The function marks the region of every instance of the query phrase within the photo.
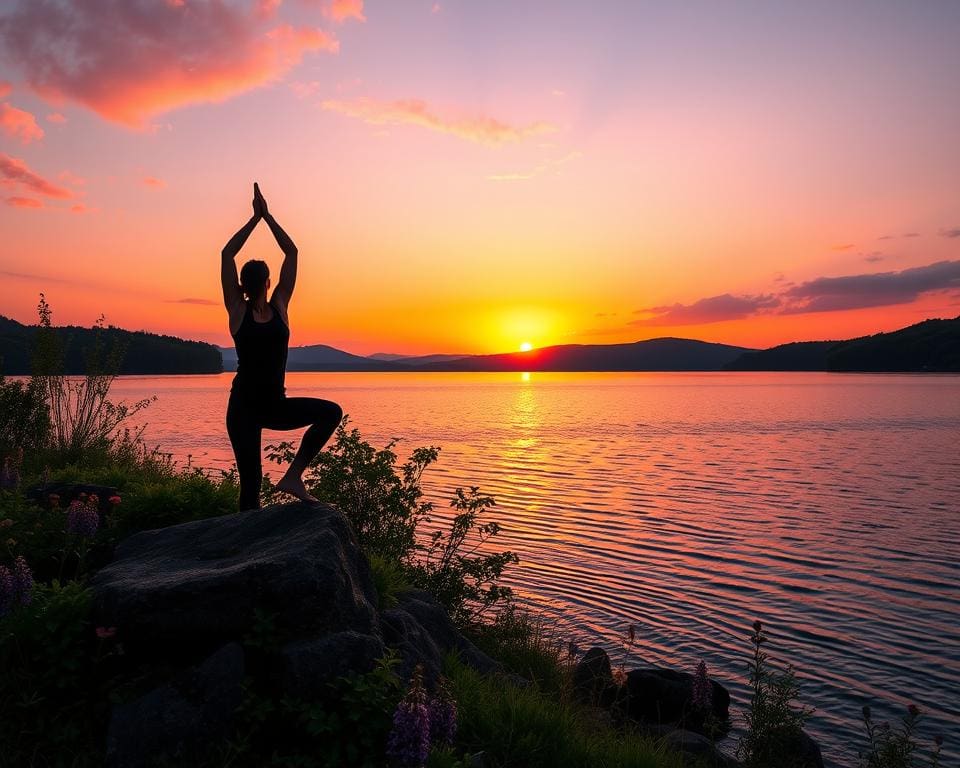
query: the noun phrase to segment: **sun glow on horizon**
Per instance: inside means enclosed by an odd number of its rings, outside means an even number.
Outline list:
[[[532,343],[528,342],[524,342],[520,344],[520,352],[527,352],[532,351],[533,347]]]

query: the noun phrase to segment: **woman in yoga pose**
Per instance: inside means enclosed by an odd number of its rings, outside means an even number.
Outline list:
[[[319,452],[342,420],[342,409],[335,402],[314,398],[286,397],[284,383],[289,336],[288,307],[296,281],[298,251],[292,240],[271,215],[258,186],[254,183],[253,216],[230,240],[222,250],[221,277],[224,301],[238,358],[237,372],[233,381],[226,417],[227,429],[236,459],[240,483],[239,509],[259,509],[262,478],[261,429],[290,430],[309,425],[291,465],[277,484],[277,489],[308,502],[318,501],[305,488],[301,475]],[[268,302],[267,294],[271,284],[268,267],[264,261],[252,260],[243,265],[238,279],[235,258],[253,230],[261,220],[265,220],[285,256],[277,286]]]

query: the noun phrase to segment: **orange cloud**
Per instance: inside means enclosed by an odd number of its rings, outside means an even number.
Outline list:
[[[71,206],[70,211],[78,214],[90,212],[94,210],[83,204],[77,204]]]
[[[9,82],[0,80],[0,98],[4,98],[9,95],[12,91],[12,86]]]
[[[29,112],[14,107],[4,101],[0,106],[0,131],[10,137],[19,139],[25,145],[32,141],[43,139],[44,131],[37,123],[34,115]]]
[[[141,181],[143,185],[155,188],[163,188],[166,186],[166,182],[159,178],[151,176],[145,176]]]
[[[363,0],[333,0],[329,14],[335,21],[342,22],[350,17],[365,23],[366,19],[363,10]]]
[[[6,198],[6,204],[12,207],[25,208],[30,208],[35,209],[44,207],[43,202],[40,200],[16,196]]]
[[[14,11],[0,18],[0,42],[11,60],[20,64],[28,83],[43,97],[55,103],[66,100],[83,104],[108,120],[140,128],[150,116],[195,103],[219,102],[278,78],[297,64],[308,51],[337,51],[338,42],[321,29],[280,24],[269,30],[255,8],[252,12],[218,0],[193,0],[189,2],[141,3],[95,0],[49,3],[21,0]]]
[[[0,153],[0,181],[8,185],[18,185],[33,193],[57,199],[70,199],[74,197],[74,193],[45,179],[30,169],[23,160]]]
[[[58,112],[55,112],[47,115],[48,122],[59,124],[66,123],[68,119],[63,114]]]
[[[497,144],[521,141],[530,137],[555,131],[557,126],[544,122],[538,122],[519,127],[508,124],[494,118],[480,115],[456,118],[446,118],[435,113],[425,101],[412,99],[388,102],[361,97],[353,100],[324,100],[321,105],[323,109],[358,118],[370,124],[412,124],[480,143]]]

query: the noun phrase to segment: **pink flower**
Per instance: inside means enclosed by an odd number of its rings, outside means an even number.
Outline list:
[[[95,631],[98,638],[103,639],[108,639],[113,637],[116,633],[116,627],[97,627]]]
[[[118,495],[113,495],[108,500],[111,505],[115,506],[121,504],[121,497]]]

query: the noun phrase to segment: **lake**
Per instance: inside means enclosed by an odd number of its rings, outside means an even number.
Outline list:
[[[927,713],[918,732],[925,752],[935,732],[945,735],[945,765],[960,754],[960,376],[790,373],[443,374],[290,373],[287,378],[289,396],[316,396],[337,401],[366,438],[380,448],[390,437],[401,437],[400,456],[421,445],[441,445],[440,461],[424,477],[429,497],[445,508],[456,485],[477,485],[498,500],[490,516],[504,526],[496,545],[517,551],[522,562],[509,572],[509,584],[553,623],[564,641],[605,646],[615,665],[663,664],[692,671],[699,660],[731,690],[737,711],[744,705],[750,626],[758,617],[769,630],[773,660],[793,662],[800,678],[802,701],[817,708],[808,729],[820,742],[829,765],[853,766],[862,743],[861,706],[870,703],[877,719],[895,719],[913,702]],[[223,421],[232,373],[215,376],[122,377],[114,383],[114,399],[132,400],[155,394],[160,398],[143,415],[147,443],[207,469],[227,468],[233,463]],[[632,649],[624,641],[630,624],[638,629]],[[264,443],[292,434],[266,432]]]

